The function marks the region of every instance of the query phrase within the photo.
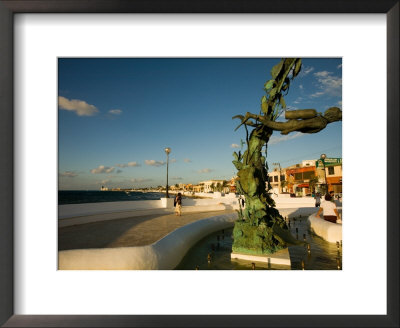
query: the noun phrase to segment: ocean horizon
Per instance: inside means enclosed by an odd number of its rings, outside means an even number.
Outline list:
[[[58,190],[58,205],[90,203],[107,202],[130,201],[153,200],[158,200],[165,197],[165,193],[159,192],[150,192],[128,191],[110,191],[88,190]]]

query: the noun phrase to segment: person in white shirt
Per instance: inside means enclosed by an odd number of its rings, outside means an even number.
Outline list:
[[[322,211],[323,211],[323,218],[328,221],[334,223],[336,223],[337,219],[339,216],[339,214],[337,210],[336,205],[332,200],[332,198],[330,194],[326,194],[325,196],[325,200],[321,202],[321,204],[319,210],[315,216],[319,218]]]

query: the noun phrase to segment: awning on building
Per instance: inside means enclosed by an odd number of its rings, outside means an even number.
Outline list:
[[[308,183],[305,183],[297,185],[298,188],[308,188],[309,186],[309,184]]]

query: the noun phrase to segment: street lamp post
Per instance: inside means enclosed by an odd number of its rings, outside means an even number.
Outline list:
[[[326,176],[325,162],[326,154],[321,154],[320,158],[323,164],[324,177],[325,193],[325,194],[328,193],[328,188]]]
[[[167,168],[166,185],[166,198],[169,198],[168,189],[168,172],[169,156],[170,151],[171,153],[171,148],[167,147],[164,149],[167,156],[167,160],[166,164]]]

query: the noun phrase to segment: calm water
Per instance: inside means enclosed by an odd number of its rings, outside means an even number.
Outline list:
[[[58,205],[67,204],[92,203],[101,202],[131,201],[146,200],[157,200],[166,195],[162,193],[152,192],[145,193],[139,192],[111,191],[82,191],[62,190],[58,192]]]
[[[232,234],[233,228],[225,230],[221,230],[206,237],[197,243],[186,255],[176,269],[185,270],[194,270],[197,266],[199,270],[251,270],[251,262],[239,260],[231,260],[230,255],[232,251]],[[295,246],[290,246],[289,251],[291,262],[291,270],[302,270],[302,261],[304,261],[304,270],[338,270],[337,260],[341,269],[342,257],[342,248],[339,244],[339,251],[336,244],[327,242],[309,231],[306,218],[298,218],[295,220],[291,219],[291,233],[300,240],[303,240],[303,234],[305,234],[306,243],[310,243],[310,254],[308,253],[306,244]],[[288,269],[288,266],[274,265],[268,265],[267,263],[255,262],[256,265],[255,270],[275,270]],[[208,264],[208,254],[211,254],[211,262]],[[296,228],[299,230],[296,235]]]

